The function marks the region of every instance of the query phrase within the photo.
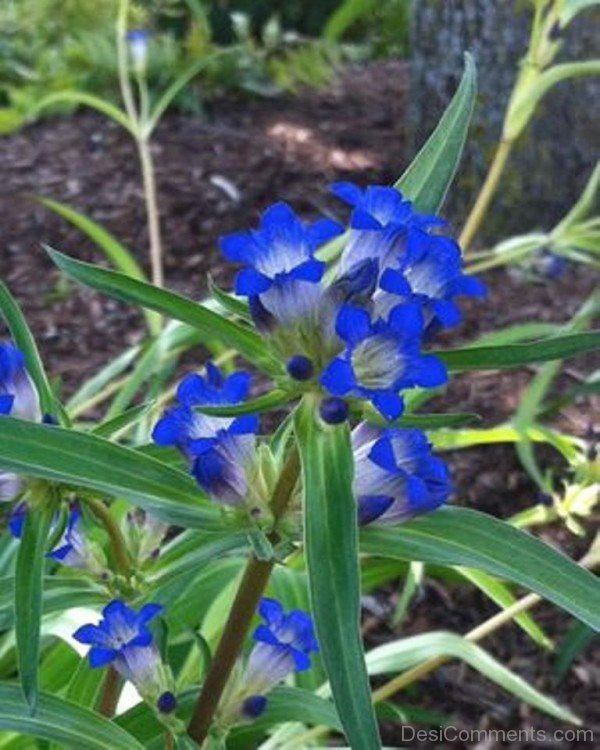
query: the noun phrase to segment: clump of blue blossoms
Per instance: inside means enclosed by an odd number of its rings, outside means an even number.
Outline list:
[[[280,602],[270,598],[262,598],[259,608],[259,613],[263,620],[253,633],[255,644],[249,655],[245,664],[238,669],[237,679],[233,681],[228,693],[224,698],[219,717],[219,721],[226,726],[230,724],[254,719],[261,715],[267,707],[269,690],[283,682],[293,673],[306,671],[312,667],[311,654],[319,651],[312,619],[308,613],[300,610],[285,612]]]
[[[236,294],[246,297],[256,326],[266,334],[272,347],[288,362],[288,372],[300,382],[314,381],[333,397],[368,399],[387,420],[399,418],[403,409],[402,391],[415,386],[434,387],[448,380],[443,363],[422,351],[424,345],[438,329],[456,324],[461,318],[455,299],[460,295],[481,296],[485,291],[480,282],[462,273],[460,249],[455,241],[444,233],[445,223],[436,217],[417,213],[395,188],[372,186],[363,191],[348,182],[333,185],[334,193],[352,206],[348,232],[342,235],[344,227],[328,220],[304,225],[286,204],[277,204],[265,212],[258,230],[226,236],[220,243],[226,258],[243,265],[234,283]],[[336,262],[329,267],[318,256],[320,245],[335,237],[343,247]]]
[[[227,406],[242,403],[248,396],[252,379],[247,373],[239,372],[226,376],[210,361],[206,366],[206,375],[191,374],[182,381],[177,392],[178,404],[164,414],[154,428],[153,439],[158,445],[178,447],[189,461],[190,469],[198,484],[211,498],[224,505],[236,507],[248,512],[255,518],[267,512],[272,484],[269,479],[275,477],[269,452],[258,449],[256,434],[259,428],[258,416],[252,415],[228,418],[201,413],[202,407]]]
[[[177,704],[173,691],[173,680],[169,669],[163,662],[148,624],[162,612],[162,606],[152,603],[145,604],[138,613],[120,600],[114,600],[103,609],[102,618],[98,624],[85,624],[72,635],[78,642],[91,646],[88,656],[91,668],[98,668],[111,666],[126,680],[132,683],[146,702],[155,707],[160,714],[168,714],[174,711]]]
[[[42,415],[38,393],[27,370],[23,353],[10,342],[0,342],[0,414],[26,420],[38,422],[42,420]],[[0,502],[9,502],[17,499],[23,489],[23,481],[18,475],[8,472],[0,472]],[[13,531],[20,533],[23,517],[23,511],[19,517],[15,517]]]

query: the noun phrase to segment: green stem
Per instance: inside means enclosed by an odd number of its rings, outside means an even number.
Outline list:
[[[467,219],[459,239],[459,243],[465,253],[481,225],[496,191],[508,158],[513,146],[513,140],[502,139],[499,144],[482,187]]]
[[[127,36],[127,22],[129,6],[129,0],[121,0],[119,6],[116,27],[117,60],[119,83],[122,99],[128,116],[135,130],[139,131],[139,120],[129,76],[128,56],[126,34]]]
[[[274,561],[260,561],[253,554],[248,561],[222,635],[198,699],[188,730],[191,737],[200,745],[204,742],[210,729],[212,721],[234,666],[241,653],[244,641],[274,566]],[[287,508],[299,475],[300,465],[298,451],[294,448],[290,454],[277,483],[271,503],[275,527]],[[275,529],[268,537],[273,544],[279,540]]]
[[[87,497],[83,498],[91,510],[104,526],[109,536],[119,572],[125,576],[129,576],[131,572],[131,561],[125,540],[117,523],[103,502],[97,499]]]
[[[163,255],[158,204],[154,166],[149,141],[145,135],[137,138],[138,150],[142,172],[149,238],[152,280],[156,286],[163,286],[164,282],[163,263]]]

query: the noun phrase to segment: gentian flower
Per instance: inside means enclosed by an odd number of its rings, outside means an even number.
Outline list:
[[[152,439],[159,445],[178,447],[189,460],[192,473],[201,487],[214,499],[228,505],[241,505],[246,501],[250,488],[249,475],[256,458],[256,433],[259,426],[258,418],[254,414],[233,419],[204,415],[193,408],[198,406],[239,404],[247,398],[251,382],[250,376],[244,372],[235,373],[225,378],[216,366],[208,363],[206,378],[196,374],[186,377],[179,386],[177,393],[179,405],[167,411],[155,426]]]
[[[154,702],[158,706],[164,693],[169,692],[170,678],[168,670],[162,662],[148,625],[163,609],[160,605],[152,603],[144,605],[138,613],[120,600],[114,600],[103,609],[102,618],[97,625],[89,624],[80,627],[72,636],[79,642],[91,646],[88,656],[91,668],[98,668],[110,665],[135,686],[144,699]]]
[[[70,513],[66,529],[60,544],[55,549],[48,553],[48,557],[57,561],[66,566],[82,569],[96,575],[101,575],[105,568],[103,556],[100,550],[87,539],[82,528],[81,511],[75,506]]]
[[[28,510],[28,504],[22,501],[15,506],[10,514],[8,521],[9,530],[12,536],[16,539],[20,539],[22,535],[25,520]]]
[[[381,428],[362,422],[352,431],[352,443],[355,466],[354,492],[357,499],[360,524],[366,524],[374,521],[392,523],[407,520],[419,514],[433,510],[446,502],[452,490],[448,469],[442,460],[432,455],[430,446],[425,435],[417,429]]]
[[[235,291],[239,295],[248,297],[256,324],[263,328],[275,325],[289,326],[304,318],[313,314],[320,298],[321,291],[319,284],[326,266],[314,256],[317,248],[342,232],[344,228],[327,218],[311,224],[303,224],[287,204],[277,203],[266,210],[262,217],[259,229],[246,233],[231,234],[221,239],[221,249],[227,260],[246,266],[238,273],[235,284]]]
[[[284,680],[295,671],[305,671],[311,667],[310,653],[318,651],[312,618],[306,613],[300,610],[294,610],[286,614],[278,601],[263,597],[259,607],[259,612],[264,621],[255,631],[253,635],[256,644],[250,654],[243,677],[244,692],[247,697],[243,701],[241,713],[252,719],[260,714],[266,706],[265,694],[273,687]]]
[[[146,67],[148,51],[148,45],[150,37],[150,33],[144,29],[133,29],[128,32],[126,36],[134,70],[138,73],[142,73]]]
[[[24,356],[22,352],[12,344],[6,342],[0,344],[0,415],[4,415],[31,421],[41,421],[42,416],[38,393],[26,369]],[[22,480],[18,475],[7,472],[0,472],[0,502],[8,502],[14,500],[22,490]]]
[[[442,326],[453,326],[460,321],[460,312],[453,298],[459,295],[484,296],[485,286],[476,279],[463,274],[460,248],[452,238],[439,233],[439,229],[447,223],[435,216],[417,213],[395,188],[374,186],[363,191],[350,183],[336,183],[331,190],[340,198],[354,207],[350,222],[352,229],[349,240],[340,259],[340,269],[343,274],[368,259],[375,260],[378,265],[380,289],[374,295],[374,309],[378,316],[385,316],[401,301],[416,299],[423,303],[427,325],[434,330]],[[431,229],[437,229],[438,233],[431,233]]]
[[[331,362],[321,377],[321,384],[334,396],[355,396],[369,399],[385,418],[392,419],[399,417],[403,409],[403,403],[399,390],[416,386],[433,387],[443,384],[448,378],[442,362],[432,355],[422,355],[420,350],[423,322],[419,304],[399,305],[391,311],[388,322],[380,319],[373,322],[368,312],[360,308],[348,305],[343,307],[338,316],[336,326],[338,336],[346,342],[346,348],[342,355]]]

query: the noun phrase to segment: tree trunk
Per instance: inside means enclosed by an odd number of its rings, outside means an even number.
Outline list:
[[[413,15],[409,143],[413,154],[434,127],[460,79],[463,51],[468,50],[475,56],[479,77],[479,93],[467,148],[443,212],[460,228],[484,177],[500,133],[505,108],[516,77],[518,63],[525,53],[532,15],[530,3],[507,0],[415,0]],[[600,87],[598,79],[585,78],[561,83],[547,94],[528,129],[521,135],[502,178],[498,192],[478,237],[478,244],[537,229],[550,229],[573,204],[590,174],[598,155],[599,135],[597,124],[600,119]],[[560,60],[585,60],[598,56],[597,11],[585,11],[565,30],[565,41],[560,54]]]

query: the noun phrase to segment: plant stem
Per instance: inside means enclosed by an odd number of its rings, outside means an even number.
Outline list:
[[[191,737],[200,745],[204,742],[211,726],[212,721],[234,666],[242,650],[244,641],[274,566],[274,560],[262,561],[251,555],[248,561],[222,635],[208,673],[201,690],[188,730]],[[289,455],[275,488],[271,502],[271,508],[274,518],[274,531],[268,536],[271,542],[276,543],[279,539],[276,529],[277,523],[284,513],[288,505],[298,478],[300,466],[298,451],[294,447]]]
[[[164,280],[162,255],[163,256],[159,214],[154,167],[149,140],[144,134],[137,138],[138,150],[142,172],[149,238],[152,280],[156,286],[163,286]]]
[[[103,502],[94,498],[84,498],[86,502],[94,514],[103,524],[109,536],[114,554],[116,563],[120,573],[128,577],[131,572],[131,561],[125,540],[117,523]]]
[[[121,94],[126,112],[136,130],[139,130],[139,121],[129,75],[126,34],[127,34],[127,22],[129,6],[129,0],[121,0],[119,7],[116,26],[117,62],[119,82]]]
[[[111,667],[109,667],[104,681],[103,688],[99,703],[99,711],[104,717],[111,718],[114,716],[119,697],[122,680],[118,672]]]
[[[482,187],[466,221],[458,242],[465,253],[466,252],[483,221],[496,190],[514,142],[503,137],[499,143]]]

